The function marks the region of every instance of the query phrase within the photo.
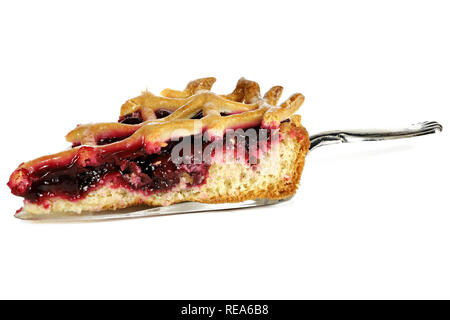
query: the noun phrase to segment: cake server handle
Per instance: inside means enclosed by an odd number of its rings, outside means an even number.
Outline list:
[[[428,121],[424,122],[418,123],[402,129],[393,129],[389,130],[381,129],[370,129],[348,130],[341,130],[327,131],[310,136],[310,151],[322,146],[341,143],[350,143],[364,141],[377,141],[398,139],[407,138],[431,134],[441,132],[443,128],[442,125],[434,121]]]

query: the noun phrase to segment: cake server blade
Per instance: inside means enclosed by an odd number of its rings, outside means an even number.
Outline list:
[[[112,211],[103,211],[98,213],[92,212],[77,214],[64,215],[52,214],[31,214],[24,211],[19,212],[14,216],[18,219],[47,222],[79,222],[100,221],[147,217],[153,217],[180,214],[202,212],[229,210],[274,205],[288,200],[292,197],[280,200],[262,199],[258,199],[235,203],[208,204],[193,202],[185,202],[163,207],[136,207],[123,209]]]

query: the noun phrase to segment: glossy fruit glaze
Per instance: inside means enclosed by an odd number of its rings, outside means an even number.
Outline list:
[[[189,164],[177,165],[170,159],[172,148],[178,142],[170,142],[167,147],[162,148],[159,154],[147,154],[142,149],[127,154],[111,155],[104,159],[101,165],[82,167],[78,166],[75,161],[63,168],[54,169],[46,168],[40,172],[35,173],[35,180],[23,196],[29,201],[39,203],[50,197],[58,196],[70,200],[76,200],[82,198],[90,191],[106,183],[110,183],[115,187],[123,187],[133,190],[138,190],[147,195],[156,192],[169,190],[180,183],[182,174],[189,174],[190,182],[187,186],[198,186],[206,181],[209,165],[205,164]]]

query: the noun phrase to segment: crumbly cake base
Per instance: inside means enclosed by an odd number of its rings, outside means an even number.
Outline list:
[[[24,209],[27,213],[36,214],[69,213],[77,213],[119,209],[143,204],[151,206],[164,206],[180,202],[191,201],[206,203],[214,203],[237,202],[254,199],[280,199],[288,197],[294,194],[297,188],[303,168],[306,154],[309,148],[308,134],[305,128],[300,125],[300,120],[299,116],[294,116],[290,122],[282,124],[280,130],[282,138],[278,147],[278,151],[272,150],[268,155],[261,159],[259,164],[253,167],[234,160],[213,163],[209,169],[209,175],[205,184],[197,187],[186,187],[186,182],[183,178],[177,187],[169,191],[148,195],[121,187],[114,187],[110,185],[104,185],[93,191],[80,200],[72,201],[60,198],[50,199],[46,206],[25,202]]]

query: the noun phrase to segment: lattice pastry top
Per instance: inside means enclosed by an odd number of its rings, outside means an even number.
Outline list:
[[[199,79],[189,82],[185,89],[181,91],[169,89],[162,90],[161,96],[154,95],[147,91],[123,104],[121,110],[121,118],[138,112],[143,122],[136,124],[114,123],[102,123],[81,125],[67,134],[66,139],[73,144],[74,148],[55,154],[39,158],[21,165],[18,169],[26,169],[30,173],[49,164],[60,166],[76,161],[79,166],[96,165],[107,155],[129,149],[144,148],[147,153],[155,153],[165,146],[167,141],[173,138],[198,134],[206,131],[211,138],[222,137],[225,130],[229,128],[245,128],[260,125],[266,128],[275,128],[279,126],[280,122],[290,117],[300,107],[304,100],[304,95],[297,93],[293,95],[280,105],[276,106],[282,92],[282,86],[274,86],[262,97],[258,83],[241,78],[232,93],[224,95],[215,94],[210,90],[216,79],[211,77]],[[167,116],[159,119],[156,114],[160,110],[165,110],[171,113]],[[98,141],[112,141],[109,143],[100,145]]]

